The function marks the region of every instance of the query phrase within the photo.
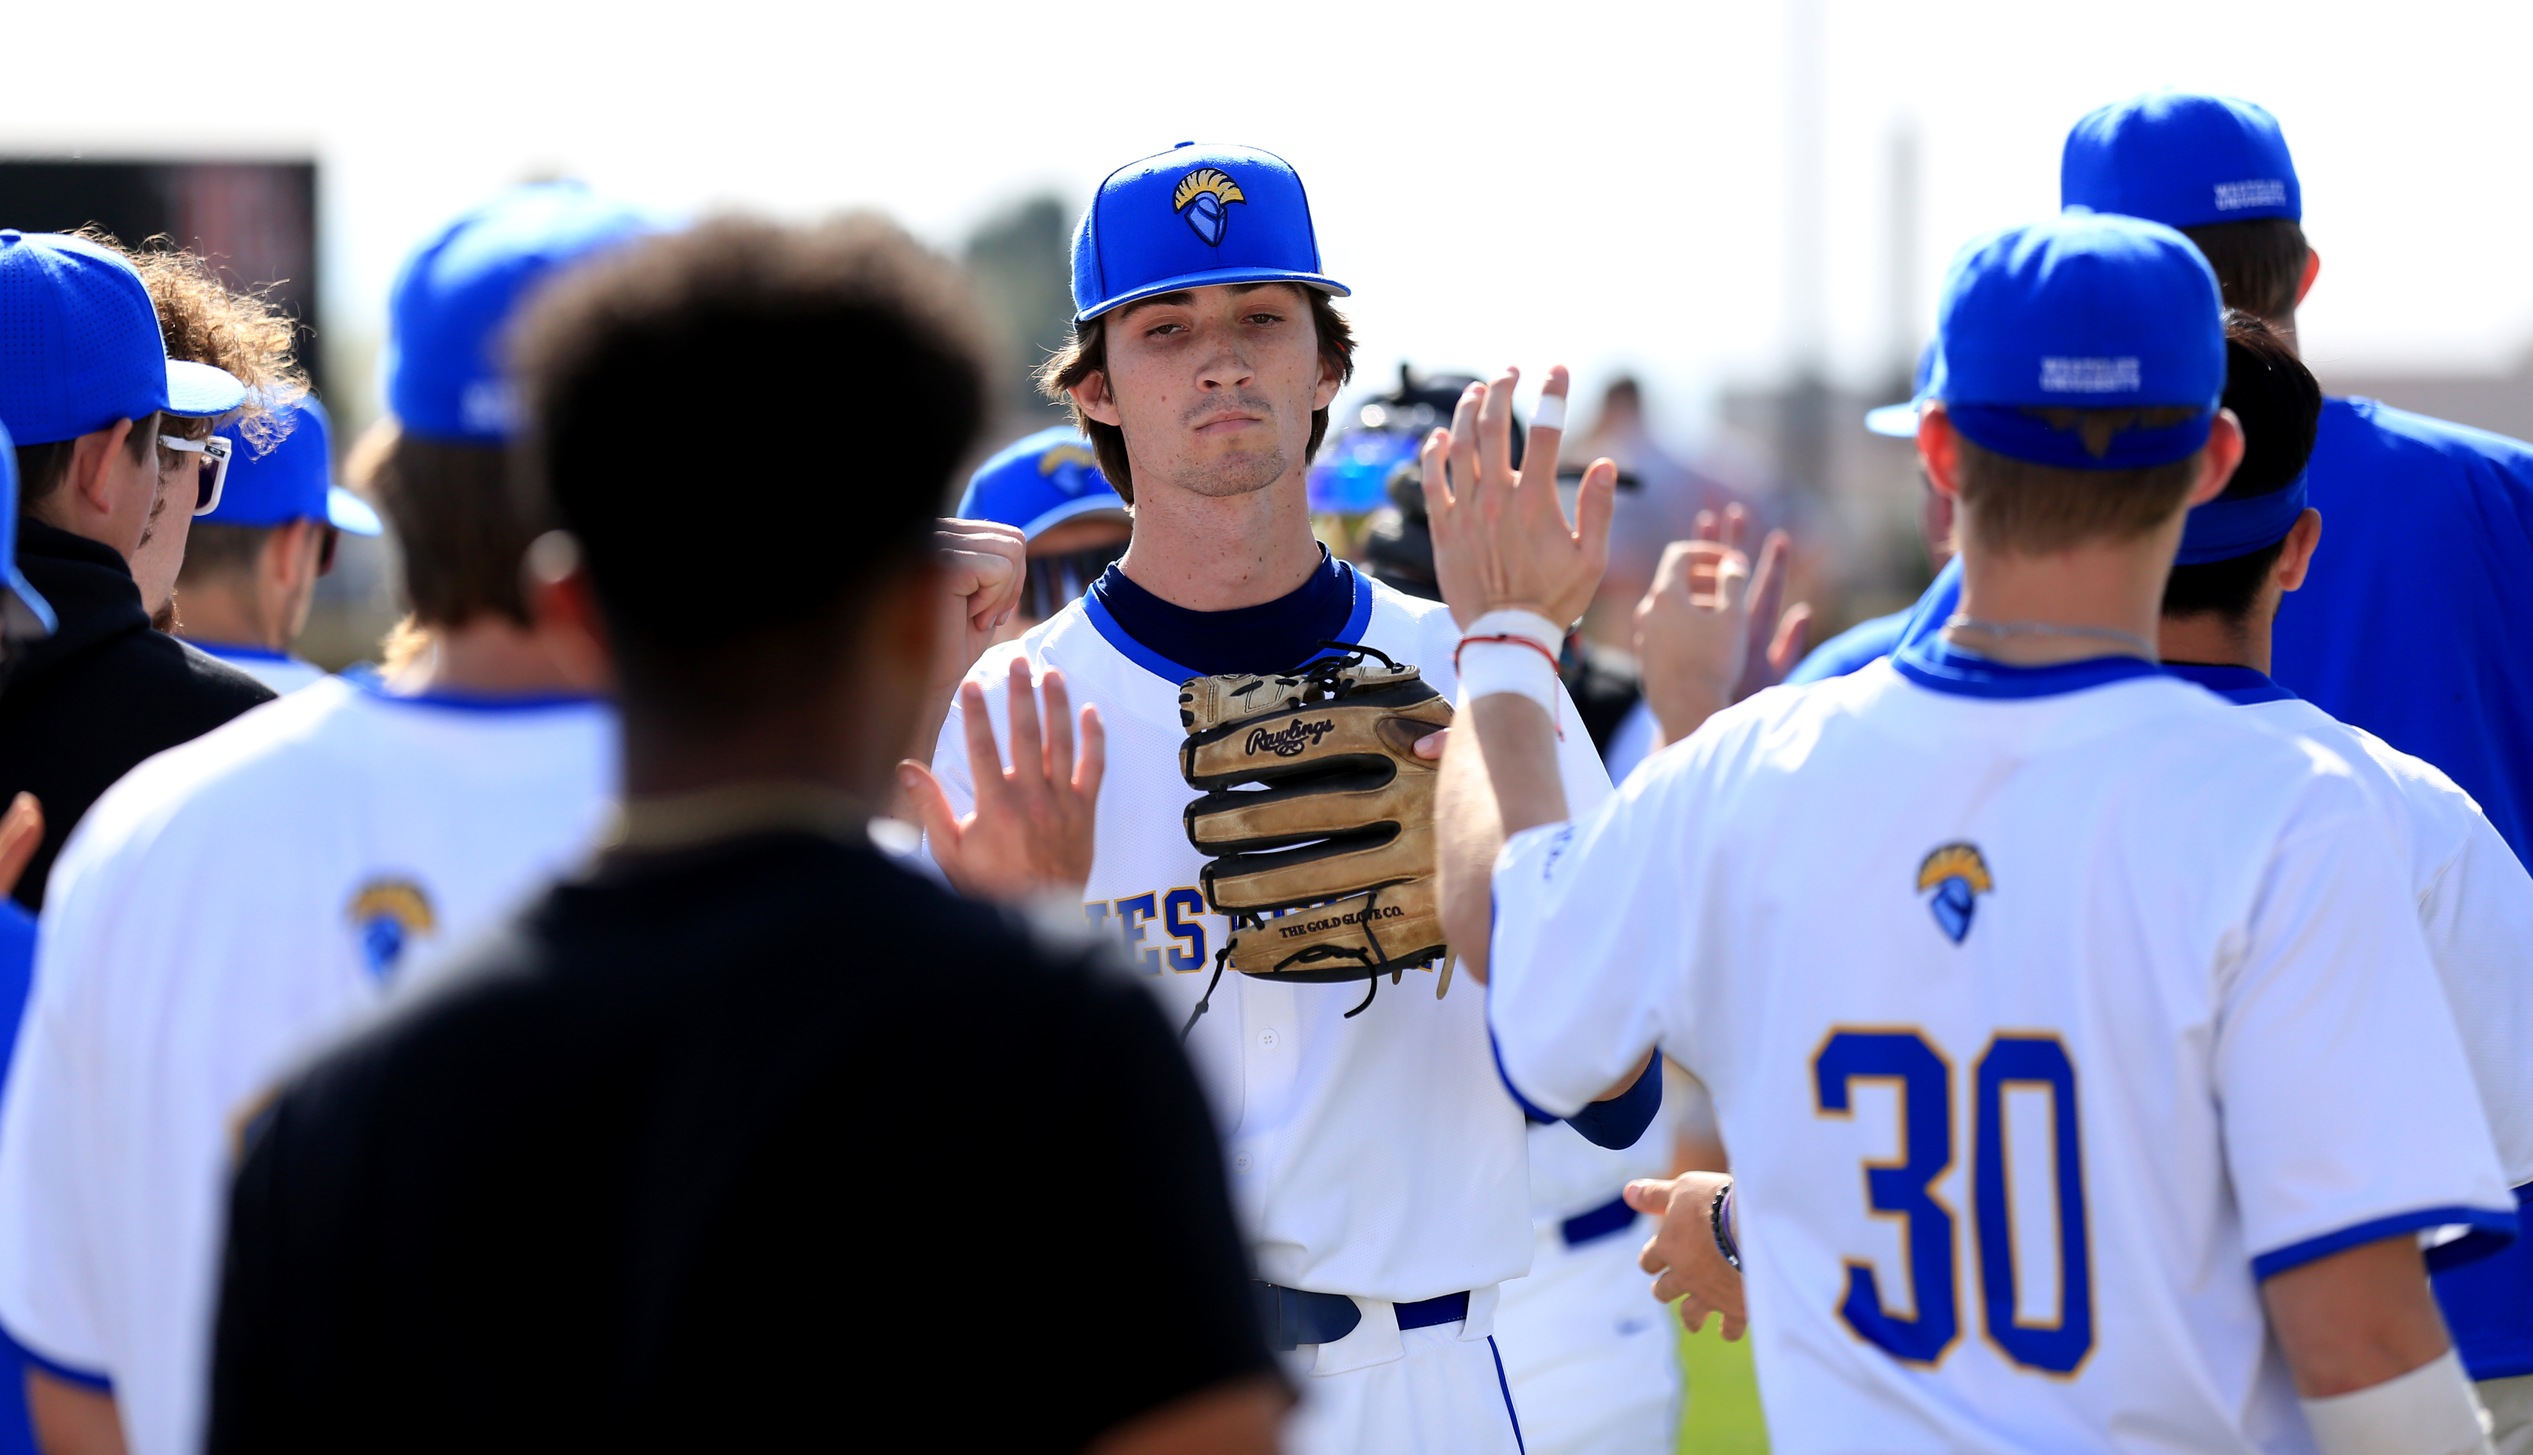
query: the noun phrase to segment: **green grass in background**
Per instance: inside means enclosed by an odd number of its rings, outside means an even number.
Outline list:
[[[1677,1448],[1681,1455],[1764,1455],[1769,1448],[1762,1420],[1748,1338],[1728,1343],[1715,1331],[1718,1321],[1710,1319],[1704,1332],[1683,1335],[1678,1345],[1687,1388],[1686,1412]]]

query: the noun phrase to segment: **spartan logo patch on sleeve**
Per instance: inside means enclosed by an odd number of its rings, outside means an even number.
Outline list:
[[[1219,247],[1226,233],[1229,219],[1228,206],[1246,200],[1236,181],[1217,168],[1207,167],[1190,172],[1177,183],[1173,196],[1173,206],[1201,240],[1210,246]]]
[[[1967,842],[1952,842],[1934,849],[1922,862],[1917,875],[1917,892],[1933,891],[1928,907],[1940,929],[1956,944],[1963,942],[1972,925],[1978,896],[1992,891],[1994,881],[1977,846]]]

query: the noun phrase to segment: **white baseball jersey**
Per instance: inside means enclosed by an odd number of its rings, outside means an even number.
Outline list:
[[[187,638],[188,644],[224,663],[255,678],[278,694],[286,694],[325,679],[328,674],[316,665],[283,652],[228,644],[198,641]]]
[[[2364,1241],[2455,1224],[2509,1231],[2514,1211],[2384,823],[2343,760],[2131,658],[2015,669],[1934,642],[1840,680],[1755,696],[1642,767],[1602,812],[1518,835],[1498,862],[1490,1017],[1512,1085],[1550,1112],[1581,1105],[1657,1042],[1708,1084],[1735,1164],[1750,1313],[1773,1447],[1779,1451],[2307,1451],[2313,1448],[2257,1293],[2258,1279]]]
[[[1425,969],[1394,985],[1380,978],[1372,1005],[1349,1020],[1365,984],[1274,984],[1227,972],[1187,1043],[1226,1136],[1229,1179],[1263,1279],[1283,1286],[1396,1303],[1491,1287],[1525,1271],[1531,1242],[1523,1115],[1498,1081],[1488,1046],[1482,988],[1461,974],[1437,1001],[1437,972]],[[1198,886],[1203,857],[1188,843],[1181,812],[1195,794],[1179,775],[1179,684],[1197,673],[1166,661],[1125,634],[1094,597],[1082,597],[1014,642],[989,650],[969,676],[983,687],[999,742],[1008,742],[1007,674],[1014,655],[1063,671],[1074,703],[1098,705],[1109,740],[1085,914],[1123,935],[1174,1022],[1183,1022],[1206,989],[1228,922],[1208,910]],[[1456,691],[1452,657],[1460,635],[1447,609],[1353,575],[1356,609],[1344,635],[1417,667],[1439,692]],[[1559,759],[1571,799],[1595,805],[1608,791],[1591,744],[1568,702]],[[960,813],[973,807],[961,717],[954,707],[932,763]]]
[[[2170,669],[2291,733],[2311,738],[2345,759],[2391,824],[2431,958],[2446,993],[2507,1178],[2514,1185],[2533,1183],[2533,879],[2471,797],[2434,765],[2393,748],[2369,732],[2342,722],[2251,669],[2181,666]]]
[[[0,1120],[0,1325],[47,1361],[110,1379],[135,1455],[187,1455],[199,1448],[227,1179],[242,1122],[295,1060],[415,976],[418,960],[485,925],[584,849],[602,820],[614,779],[611,714],[586,700],[527,703],[397,697],[340,677],[291,694],[142,764],[98,801],[69,840],[51,883],[32,991]]]

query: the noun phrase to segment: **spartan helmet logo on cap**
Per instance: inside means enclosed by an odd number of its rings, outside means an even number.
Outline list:
[[[1174,191],[1172,205],[1200,238],[1210,246],[1219,247],[1227,229],[1229,204],[1246,201],[1236,181],[1217,168],[1204,167],[1191,172],[1179,181]]]

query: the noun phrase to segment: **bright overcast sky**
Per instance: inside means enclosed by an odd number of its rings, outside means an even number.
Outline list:
[[[2280,115],[2303,174],[2307,229],[2327,262],[2304,329],[2316,365],[2501,368],[2533,339],[2533,189],[2524,186],[2533,5],[2146,0],[2080,7],[2030,0],[1795,0],[1772,3],[1195,5],[1183,0],[1018,5],[690,3],[300,3],[278,12],[168,4],[17,7],[0,150],[20,155],[311,155],[321,161],[329,312],[339,325],[374,331],[397,258],[434,222],[529,171],[565,171],[662,208],[741,206],[796,216],[876,204],[945,246],[1011,199],[1051,186],[1077,202],[1113,166],[1187,137],[1250,142],[1287,155],[1311,187],[1327,268],[1350,285],[1373,379],[1404,355],[1429,364],[1639,367],[1679,399],[1784,369],[1802,311],[1788,290],[1789,34],[1816,33],[1823,319],[1832,372],[1858,382],[1880,371],[1894,330],[1888,158],[1895,129],[1915,132],[1922,180],[1909,293],[1922,331],[1945,259],[1970,234],[2052,210],[2064,129],[2090,106],[2160,83],[2231,91]],[[143,16],[117,41],[99,27],[104,14]]]

